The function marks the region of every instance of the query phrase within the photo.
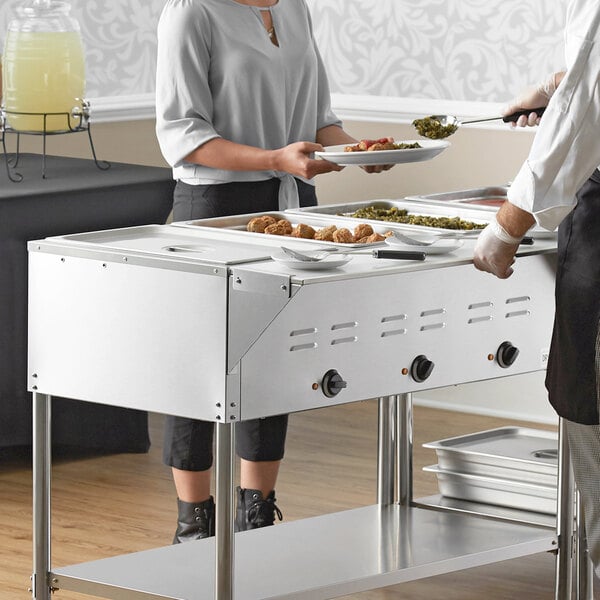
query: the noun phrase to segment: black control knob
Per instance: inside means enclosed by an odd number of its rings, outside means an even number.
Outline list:
[[[331,369],[325,373],[322,382],[322,388],[323,392],[326,396],[330,398],[335,396],[343,389],[347,387],[347,383],[335,369]]]
[[[431,374],[434,367],[434,363],[428,359],[425,355],[418,355],[413,361],[410,369],[410,373],[413,379],[417,382],[422,382],[426,380]]]
[[[519,349],[510,342],[505,340],[499,347],[496,354],[496,359],[500,367],[507,368],[511,366],[515,361],[519,353]]]

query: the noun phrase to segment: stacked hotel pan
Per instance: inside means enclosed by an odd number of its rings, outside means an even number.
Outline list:
[[[423,447],[435,449],[439,463],[423,469],[436,474],[440,492],[443,497],[554,515],[557,503],[558,443],[557,432],[518,427],[503,427],[428,443]]]

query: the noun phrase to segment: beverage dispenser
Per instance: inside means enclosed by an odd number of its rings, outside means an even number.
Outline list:
[[[18,132],[53,132],[68,131],[70,127],[70,116],[74,110],[81,111],[85,88],[85,69],[83,48],[78,21],[69,15],[71,4],[57,0],[30,0],[17,9],[18,17],[9,23],[4,49],[2,79],[3,83],[4,108],[7,125]]]

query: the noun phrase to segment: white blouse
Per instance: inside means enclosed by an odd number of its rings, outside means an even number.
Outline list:
[[[575,194],[600,164],[600,91],[598,83],[600,76],[600,3],[596,0],[570,0],[567,10],[567,20],[565,32],[565,50],[567,73],[549,102],[536,134],[528,157],[508,191],[508,200],[513,204],[533,214],[539,224],[549,230],[554,230],[576,204]]]
[[[256,181],[276,177],[281,178],[280,209],[298,204],[293,177],[285,173],[272,171],[239,171],[221,170],[185,162],[184,157],[209,140],[220,137],[238,143],[265,149],[276,149],[298,141],[315,141],[317,130],[340,122],[330,107],[330,91],[324,67],[313,36],[310,14],[304,0],[281,0],[269,8],[279,46],[272,43],[266,30],[258,7],[243,5],[233,0],[167,0],[159,21],[156,93],[156,131],[162,153],[173,169],[174,178],[192,184],[215,184],[236,181]]]

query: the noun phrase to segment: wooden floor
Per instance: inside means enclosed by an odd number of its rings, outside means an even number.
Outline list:
[[[53,515],[52,556],[55,567],[146,549],[168,544],[174,531],[176,498],[168,469],[161,464],[162,417],[150,415],[152,446],[149,454],[76,457],[63,454],[54,458],[52,507]],[[377,405],[374,400],[344,406],[297,414],[291,417],[286,456],[277,488],[277,499],[287,521],[376,503],[376,451]],[[439,598],[446,600],[551,600],[554,596],[554,557],[548,553],[404,584],[351,596],[363,600],[403,599],[412,600]],[[0,457],[0,599],[11,600],[27,598],[31,565],[31,480],[30,457],[5,451]],[[415,407],[414,484],[415,497],[438,493],[434,475],[422,472],[422,467],[436,463],[434,451],[421,448],[421,443],[509,424],[532,426],[531,424]],[[78,600],[89,597],[65,591],[56,591],[56,600]]]

